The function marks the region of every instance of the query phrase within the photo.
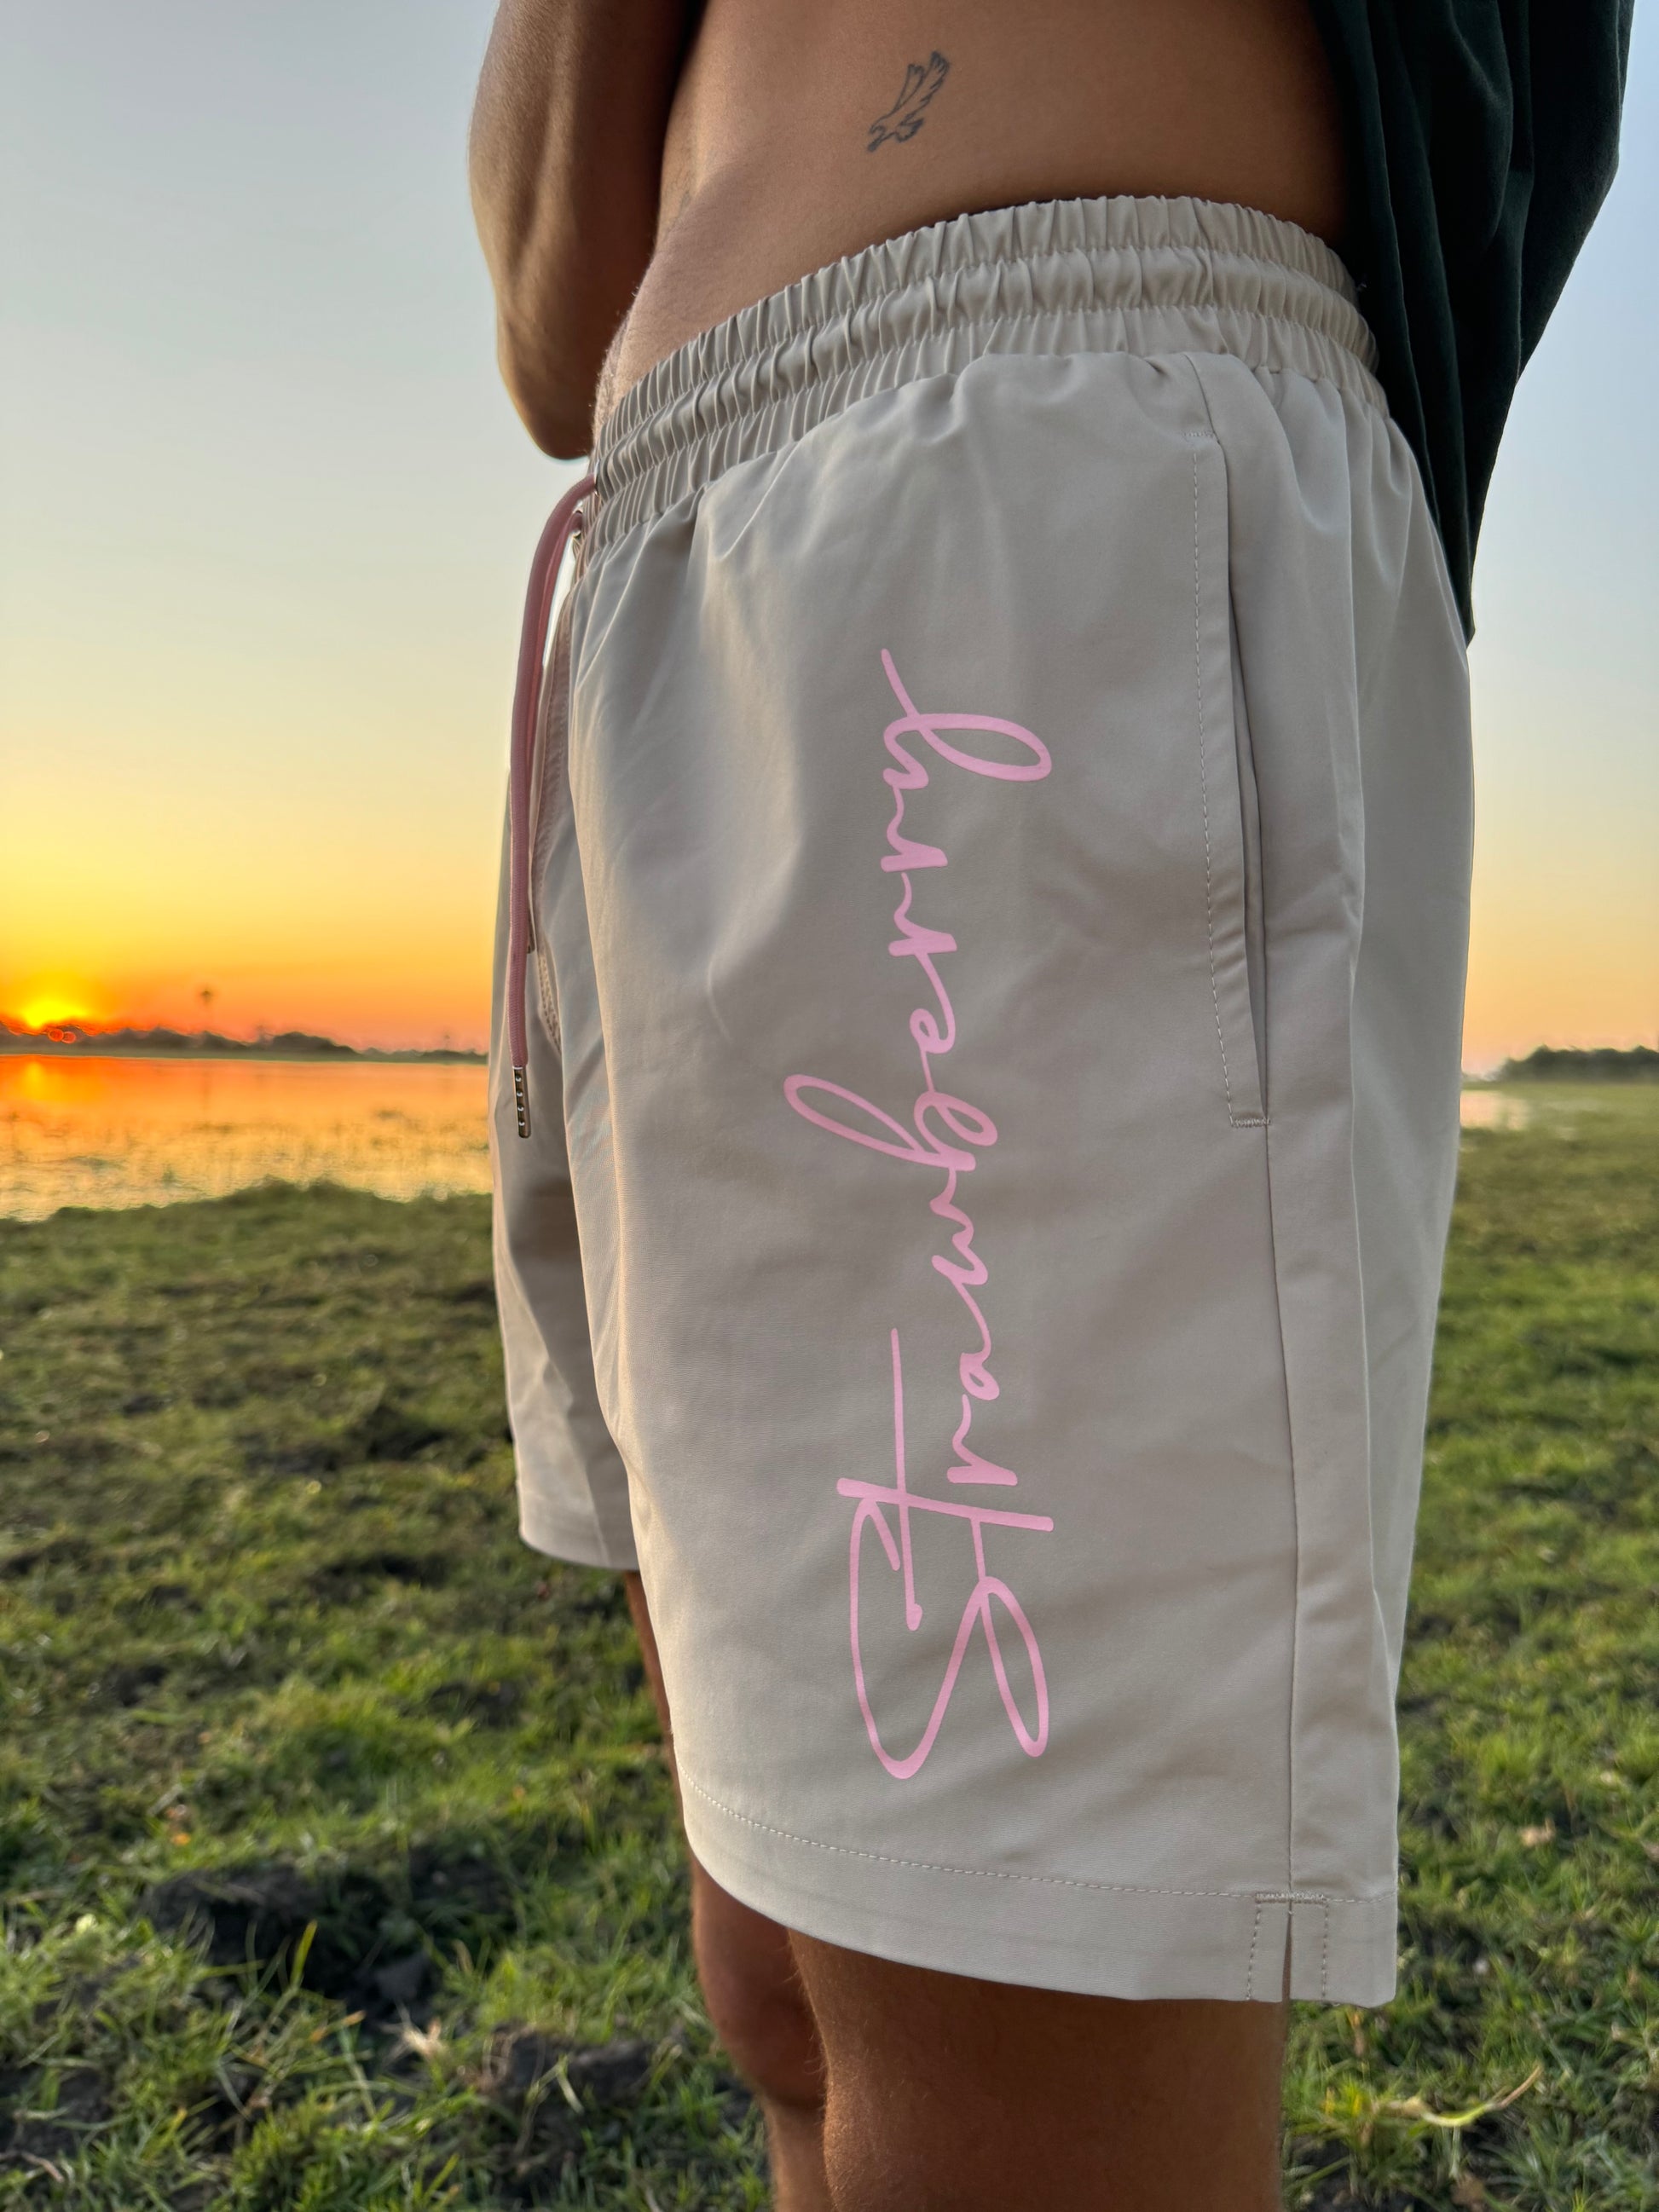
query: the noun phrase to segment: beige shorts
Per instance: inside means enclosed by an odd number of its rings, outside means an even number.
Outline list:
[[[856,1949],[967,1975],[1117,1996],[1279,1997],[1379,2002],[1395,1984],[1397,1679],[1439,1271],[1455,1169],[1470,830],[1468,709],[1462,632],[1413,456],[1387,414],[1349,279],[1320,242],[1250,210],[1182,200],[1103,200],[969,216],[860,253],[744,312],[653,368],[611,416],[540,725],[526,991],[532,1134],[519,1137],[502,1048],[494,1092],[498,1279],[526,1539],[563,1559],[642,1570],[673,1709],[690,1843],[718,1882],[787,1925]]]

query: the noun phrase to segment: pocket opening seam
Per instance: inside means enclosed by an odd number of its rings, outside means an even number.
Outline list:
[[[1216,956],[1212,844],[1208,769],[1209,730],[1206,723],[1202,644],[1202,586],[1200,560],[1201,532],[1200,448],[1219,444],[1212,432],[1193,429],[1185,433],[1191,452],[1193,497],[1194,661],[1199,743],[1200,791],[1203,828],[1206,947],[1213,1015],[1220,1060],[1224,1091],[1231,1126],[1239,1128],[1265,1128],[1271,1124],[1267,1113],[1240,1113],[1235,1097],[1221,1009]]]
[[[554,625],[544,683],[532,809],[531,927],[539,1010],[545,1031],[556,1051],[562,1049],[562,1035],[551,958],[538,919],[542,896],[551,870],[558,816],[567,792],[569,708],[573,674],[569,646],[569,596],[567,592]]]

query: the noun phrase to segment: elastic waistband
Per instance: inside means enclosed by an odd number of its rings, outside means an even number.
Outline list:
[[[961,369],[982,355],[1229,353],[1253,367],[1320,377],[1387,411],[1372,371],[1376,351],[1346,270],[1333,250],[1295,225],[1244,207],[1188,198],[1110,198],[1037,203],[963,216],[859,252],[744,309],[662,360],[624,394],[600,430],[593,465],[599,495],[590,534],[591,553],[745,459],[776,451],[870,393]]]

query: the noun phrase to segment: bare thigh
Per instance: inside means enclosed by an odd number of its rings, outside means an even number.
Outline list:
[[[985,1982],[894,1964],[794,1934],[791,1943],[826,2057],[825,2162],[836,2212],[962,2212],[1065,2205],[1070,2212],[1279,2212],[1279,2092],[1285,2008],[1258,2002],[1112,2000]]]
[[[1064,2204],[1070,2212],[1279,2212],[1279,2088],[1287,2008],[1258,2002],[1111,2000],[994,1983],[898,1965],[789,1931],[734,1899],[694,1863],[696,1954],[712,2020],[763,2100],[782,2212],[827,2204],[839,2212],[997,2212]],[[628,1597],[672,1762],[672,1717],[641,1584],[628,1575]]]

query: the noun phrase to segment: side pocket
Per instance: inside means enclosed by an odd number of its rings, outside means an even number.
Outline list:
[[[1212,996],[1224,1094],[1231,1122],[1239,1127],[1264,1126],[1267,1120],[1259,811],[1242,681],[1237,662],[1230,586],[1227,472],[1224,453],[1212,430],[1188,432],[1192,471],[1194,533],[1194,659],[1200,793],[1204,835],[1206,922]]]
[[[530,889],[532,946],[535,967],[539,1011],[550,1042],[561,1046],[556,985],[542,916],[544,890],[552,864],[566,784],[571,662],[570,659],[572,593],[567,592],[556,622],[542,702],[543,724],[537,749],[535,784],[531,796],[533,833]]]

